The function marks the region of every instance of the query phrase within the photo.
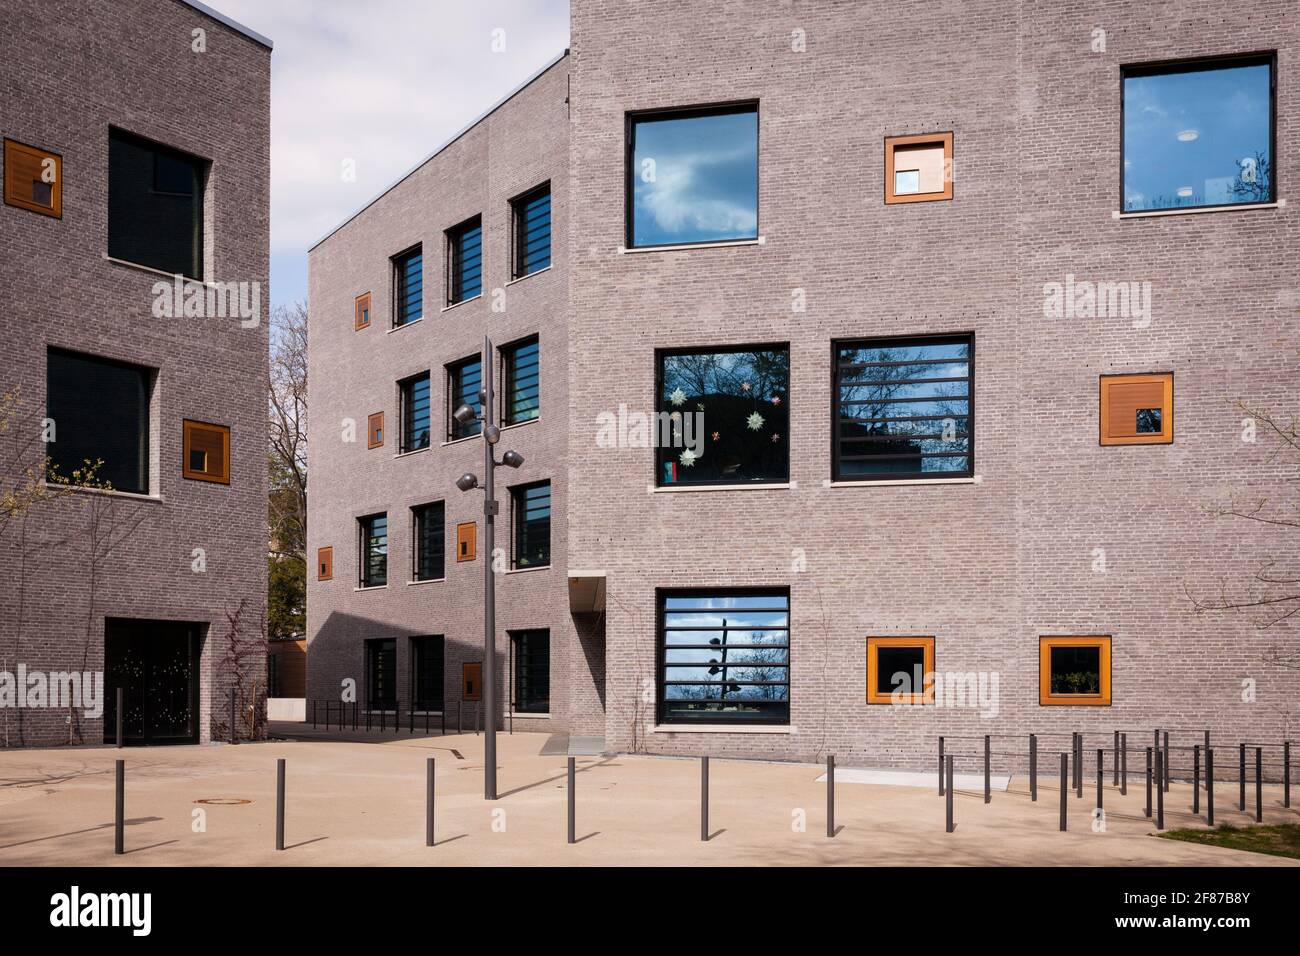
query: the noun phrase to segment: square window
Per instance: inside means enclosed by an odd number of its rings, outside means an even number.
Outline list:
[[[513,508],[514,540],[514,552],[512,556],[512,568],[546,567],[550,565],[551,488],[549,480],[511,489]]]
[[[482,286],[482,237],[481,218],[477,216],[447,231],[448,263],[447,304],[452,305],[471,299],[481,294]]]
[[[368,449],[380,447],[384,444],[384,413],[380,412],[368,415],[367,440],[367,445]]]
[[[551,263],[551,192],[549,183],[513,201],[514,256],[512,278],[520,278],[548,267]]]
[[[332,546],[318,548],[318,581],[325,581],[332,580],[332,563],[333,559]]]
[[[889,137],[885,139],[886,188],[885,195],[886,204],[948,200],[953,199],[953,133],[942,133]]]
[[[470,357],[447,367],[448,381],[448,440],[453,441],[480,434],[482,423],[477,419],[464,423],[457,421],[453,414],[461,405],[469,405],[477,414],[481,413],[480,390],[482,386],[482,365],[479,357]]]
[[[370,327],[371,293],[367,292],[356,297],[354,301],[354,330],[357,331]]]
[[[790,654],[789,590],[783,589],[661,590],[658,594],[658,640],[660,652],[658,722],[662,723],[789,724]]]
[[[62,157],[58,154],[26,145],[9,139],[4,139],[4,203],[56,218],[61,218]]]
[[[1066,637],[1040,637],[1040,705],[1109,705],[1111,701],[1111,640],[1110,636]]]
[[[185,420],[183,424],[183,451],[185,464],[183,478],[229,484],[230,478],[229,466],[230,430],[228,426],[216,425],[194,421]]]
[[[430,374],[426,372],[399,383],[402,432],[399,445],[400,452],[405,453],[429,447],[431,440],[431,413]]]
[[[1275,201],[1274,89],[1276,57],[1271,53],[1246,57],[1227,57],[1190,63],[1133,65],[1122,68],[1122,209],[1126,212],[1224,206]]]
[[[413,508],[414,557],[413,579],[417,581],[438,580],[445,576],[444,530],[444,502],[436,502]]]
[[[748,104],[629,114],[626,182],[627,242],[629,247],[694,244],[754,239],[758,238],[758,105]]]
[[[931,637],[868,637],[867,642],[867,702],[873,704],[919,704],[934,703],[935,639]]]
[[[511,711],[517,714],[547,714],[550,709],[549,689],[550,635],[548,630],[538,629],[511,632],[511,661],[513,698],[511,702]]]
[[[973,337],[966,335],[898,339],[863,340],[835,343],[834,383],[832,392],[834,433],[834,479],[840,481],[973,477]]]
[[[418,245],[393,258],[394,307],[393,324],[395,328],[414,322],[422,317],[422,247]]]
[[[1165,444],[1173,442],[1173,373],[1130,375],[1106,375],[1100,377],[1100,445]]]
[[[93,471],[92,486],[143,494],[149,492],[149,409],[153,378],[151,369],[51,348],[47,353],[46,416],[54,423],[53,439],[45,447],[52,471],[65,481],[74,482],[74,472],[83,473],[87,462],[102,463]]]
[[[656,446],[656,483],[660,486],[717,484],[782,483],[789,480],[789,350],[786,344],[699,350],[658,351],[656,435],[649,436]]]
[[[386,585],[387,558],[388,542],[386,513],[359,518],[360,540],[360,586],[364,588]]]
[[[502,366],[504,382],[501,415],[502,426],[517,424],[538,418],[539,412],[540,375],[539,370],[539,341],[535,338],[502,348]]]
[[[203,280],[204,214],[203,187],[209,165],[206,160],[113,128],[109,131],[108,256],[197,280]]]

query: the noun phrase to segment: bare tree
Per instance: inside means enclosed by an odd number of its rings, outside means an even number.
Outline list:
[[[306,571],[308,377],[308,314],[302,302],[276,308],[271,315],[271,348],[268,373],[268,406],[270,441],[268,452],[269,483],[268,504],[268,635],[276,638],[301,634],[305,627],[305,593]]]

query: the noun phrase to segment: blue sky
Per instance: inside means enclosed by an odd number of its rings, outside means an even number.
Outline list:
[[[314,243],[551,60],[568,45],[568,0],[476,0],[472,3],[426,0],[206,0],[208,5],[274,41],[272,68],[271,306],[307,299],[306,250]],[[343,161],[355,161],[355,182],[343,181]]]

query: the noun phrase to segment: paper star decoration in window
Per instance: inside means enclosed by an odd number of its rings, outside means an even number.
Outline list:
[[[780,437],[779,433],[773,433],[770,440],[774,443],[778,443],[780,441]]]
[[[771,399],[771,403],[774,405],[781,405],[781,398],[778,396],[773,396]]]
[[[686,400],[686,396],[683,390],[679,387],[677,388],[670,394],[669,399],[672,404],[676,406],[682,405]]]
[[[746,381],[742,383],[740,387],[743,392],[749,392],[751,387],[750,383]]]
[[[747,426],[750,430],[757,431],[762,427],[764,420],[762,416],[759,413],[755,412],[750,414],[746,420]]]
[[[698,457],[694,451],[690,449],[685,449],[678,458],[684,467],[692,467]]]
[[[717,442],[720,438],[720,431],[714,431],[711,436],[713,441]]]

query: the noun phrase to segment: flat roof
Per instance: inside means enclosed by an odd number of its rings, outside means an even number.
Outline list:
[[[273,49],[273,41],[201,2],[197,0],[179,0],[184,4],[220,22],[234,30],[248,37],[270,49]]]
[[[367,202],[308,248],[309,253],[322,244],[373,205],[389,192],[408,178],[450,146],[523,90],[551,69],[569,55],[570,51],[568,47],[517,87],[472,121],[453,135]]]

